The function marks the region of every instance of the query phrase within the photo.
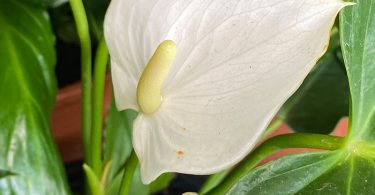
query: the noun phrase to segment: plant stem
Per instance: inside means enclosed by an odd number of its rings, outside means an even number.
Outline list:
[[[76,24],[76,25],[81,47],[81,75],[82,85],[81,89],[82,99],[82,109],[81,114],[82,122],[81,126],[82,128],[83,140],[84,160],[91,166],[89,154],[90,144],[91,115],[91,64],[92,57],[91,54],[91,42],[89,32],[89,28],[85,10],[83,5],[82,0],[69,0],[70,4]]]
[[[93,96],[92,119],[92,124],[91,141],[90,143],[92,168],[94,172],[99,179],[101,177],[102,167],[102,153],[101,151],[102,141],[103,105],[104,97],[105,77],[108,60],[108,50],[103,36],[99,43],[95,59],[94,74]]]
[[[119,194],[120,195],[128,195],[131,185],[134,172],[138,163],[138,160],[134,150],[133,150],[124,167],[124,171],[120,189]]]
[[[290,134],[286,134],[273,137],[269,139],[262,144],[257,148],[250,154],[240,163],[236,166],[230,174],[215,188],[206,194],[225,194],[231,187],[234,184],[241,178],[251,171],[254,167],[266,157],[275,152],[282,149],[291,148],[309,148],[329,150],[334,150],[338,149],[342,147],[344,142],[344,138],[333,136],[316,134],[298,133],[294,133]]]

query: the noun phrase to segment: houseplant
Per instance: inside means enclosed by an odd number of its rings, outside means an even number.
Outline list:
[[[332,42],[327,54],[320,60],[319,64],[312,74],[323,76],[317,80],[326,78],[319,68],[327,68],[327,64],[341,64],[340,45],[348,77],[351,95],[350,101],[349,132],[345,138],[314,134],[294,134],[275,137],[263,143],[232,170],[223,172],[210,178],[201,193],[276,193],[280,192],[291,193],[337,192],[344,193],[372,193],[374,175],[373,162],[373,104],[374,86],[371,74],[374,70],[372,46],[373,21],[372,0],[357,0],[355,5],[344,8],[340,15],[340,22],[332,33]],[[1,190],[6,194],[51,194],[70,194],[48,126],[56,90],[53,69],[55,61],[54,40],[50,22],[46,14],[47,7],[57,2],[28,0],[30,1],[2,1],[0,23],[5,29],[0,32],[1,44],[1,103],[1,151],[0,176]],[[137,159],[135,155],[130,155],[130,127],[137,114],[133,111],[119,112],[113,107],[110,111],[106,126],[104,147],[102,151],[102,104],[103,84],[108,56],[101,29],[105,7],[93,7],[94,2],[86,2],[87,15],[81,1],[71,0],[70,2],[76,22],[79,40],[82,48],[83,136],[88,192],[101,194],[105,192],[112,194],[120,191],[125,194],[131,190],[131,182],[137,182],[136,178],[132,179],[137,166]],[[316,78],[310,76],[305,85],[279,112],[279,119],[287,122],[298,130],[312,131],[316,127],[321,127],[320,131],[329,132],[337,121],[346,111],[341,107],[325,110],[321,115],[331,112],[331,120],[326,120],[322,123],[312,123],[292,115],[302,108],[307,110],[313,101],[319,102],[319,97],[306,102],[302,101],[306,96]],[[332,151],[286,156],[255,169],[257,163],[275,150],[291,147],[304,147],[325,149]],[[98,45],[94,68],[93,91],[91,93],[91,52],[89,26],[92,31],[92,35],[98,39]],[[171,178],[167,175],[148,187],[143,187],[154,191]],[[315,90],[324,92],[331,91],[322,85]],[[307,23],[302,29],[308,31],[313,23]],[[337,84],[345,89],[345,75],[343,81]],[[222,143],[232,147],[234,142]],[[260,128],[257,137],[264,131]],[[345,104],[345,97],[339,97],[344,100],[341,106]],[[339,74],[338,68],[330,72],[335,72]],[[148,48],[150,54],[154,49]],[[139,5],[147,7],[147,3]],[[278,20],[275,25],[283,22]],[[17,9],[17,15],[12,11]],[[227,176],[222,180],[223,175]]]

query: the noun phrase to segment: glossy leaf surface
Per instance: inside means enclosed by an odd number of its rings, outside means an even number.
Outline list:
[[[287,156],[281,158],[256,169],[250,174],[242,178],[228,193],[241,195],[246,194],[257,194],[261,195],[274,194],[309,194],[313,195],[336,194],[372,194],[375,189],[375,168],[374,159],[365,158],[354,154],[350,154],[340,151],[333,152],[301,154]]]
[[[345,10],[341,13],[341,43],[343,50],[343,54],[348,74],[352,100],[351,117],[350,138],[353,140],[359,140],[368,141],[372,143],[375,141],[375,58],[375,0],[354,0],[356,4]]]
[[[0,169],[14,173],[17,176],[7,177],[0,181],[0,190],[2,194],[69,194],[61,162],[56,149],[50,130],[50,117],[56,94],[56,83],[54,75],[55,54],[54,49],[54,39],[49,22],[48,16],[45,10],[18,0],[2,1],[0,5],[0,105],[0,122]]]

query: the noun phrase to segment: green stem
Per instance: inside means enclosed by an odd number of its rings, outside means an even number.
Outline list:
[[[91,44],[89,32],[89,28],[85,10],[83,4],[81,0],[70,0],[70,4],[76,24],[76,25],[81,47],[81,63],[82,95],[82,111],[81,115],[82,121],[81,127],[82,125],[83,142],[84,158],[85,162],[87,162],[89,166],[91,166],[89,154],[90,144],[91,115],[91,64],[92,57],[91,54]]]
[[[228,169],[223,171],[212,175],[208,177],[208,178],[205,182],[200,190],[200,193],[198,194],[202,194],[206,193],[215,187],[230,173],[230,169]],[[276,130],[283,124],[283,120],[278,117],[272,121],[262,135],[260,139],[261,140],[262,140]]]
[[[128,195],[130,190],[131,185],[134,172],[138,163],[138,160],[136,155],[134,151],[133,150],[130,156],[125,165],[124,170],[121,187],[120,188],[119,195]]]
[[[100,40],[97,50],[96,57],[95,56],[94,76],[93,95],[92,120],[91,145],[91,155],[92,168],[94,172],[99,179],[101,177],[102,163],[101,153],[102,135],[103,113],[104,92],[106,71],[108,60],[108,50],[105,43],[104,36]]]
[[[233,171],[224,179],[222,183],[212,190],[207,193],[208,194],[218,195],[221,194],[225,194],[231,187],[234,184],[241,178],[251,171],[254,167],[266,157],[275,152],[282,149],[291,148],[309,148],[329,150],[335,150],[341,148],[344,142],[344,138],[333,136],[316,134],[298,133],[294,133],[292,134],[286,134],[273,137],[269,139],[258,147],[233,169]]]

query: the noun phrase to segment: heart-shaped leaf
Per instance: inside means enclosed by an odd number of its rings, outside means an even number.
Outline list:
[[[60,158],[57,154],[57,150],[50,131],[50,117],[56,94],[56,81],[54,75],[55,54],[54,49],[54,39],[46,10],[17,0],[1,2],[0,11],[0,106],[0,169],[9,171],[17,175],[0,180],[0,190],[2,194],[68,194],[67,185]]]

